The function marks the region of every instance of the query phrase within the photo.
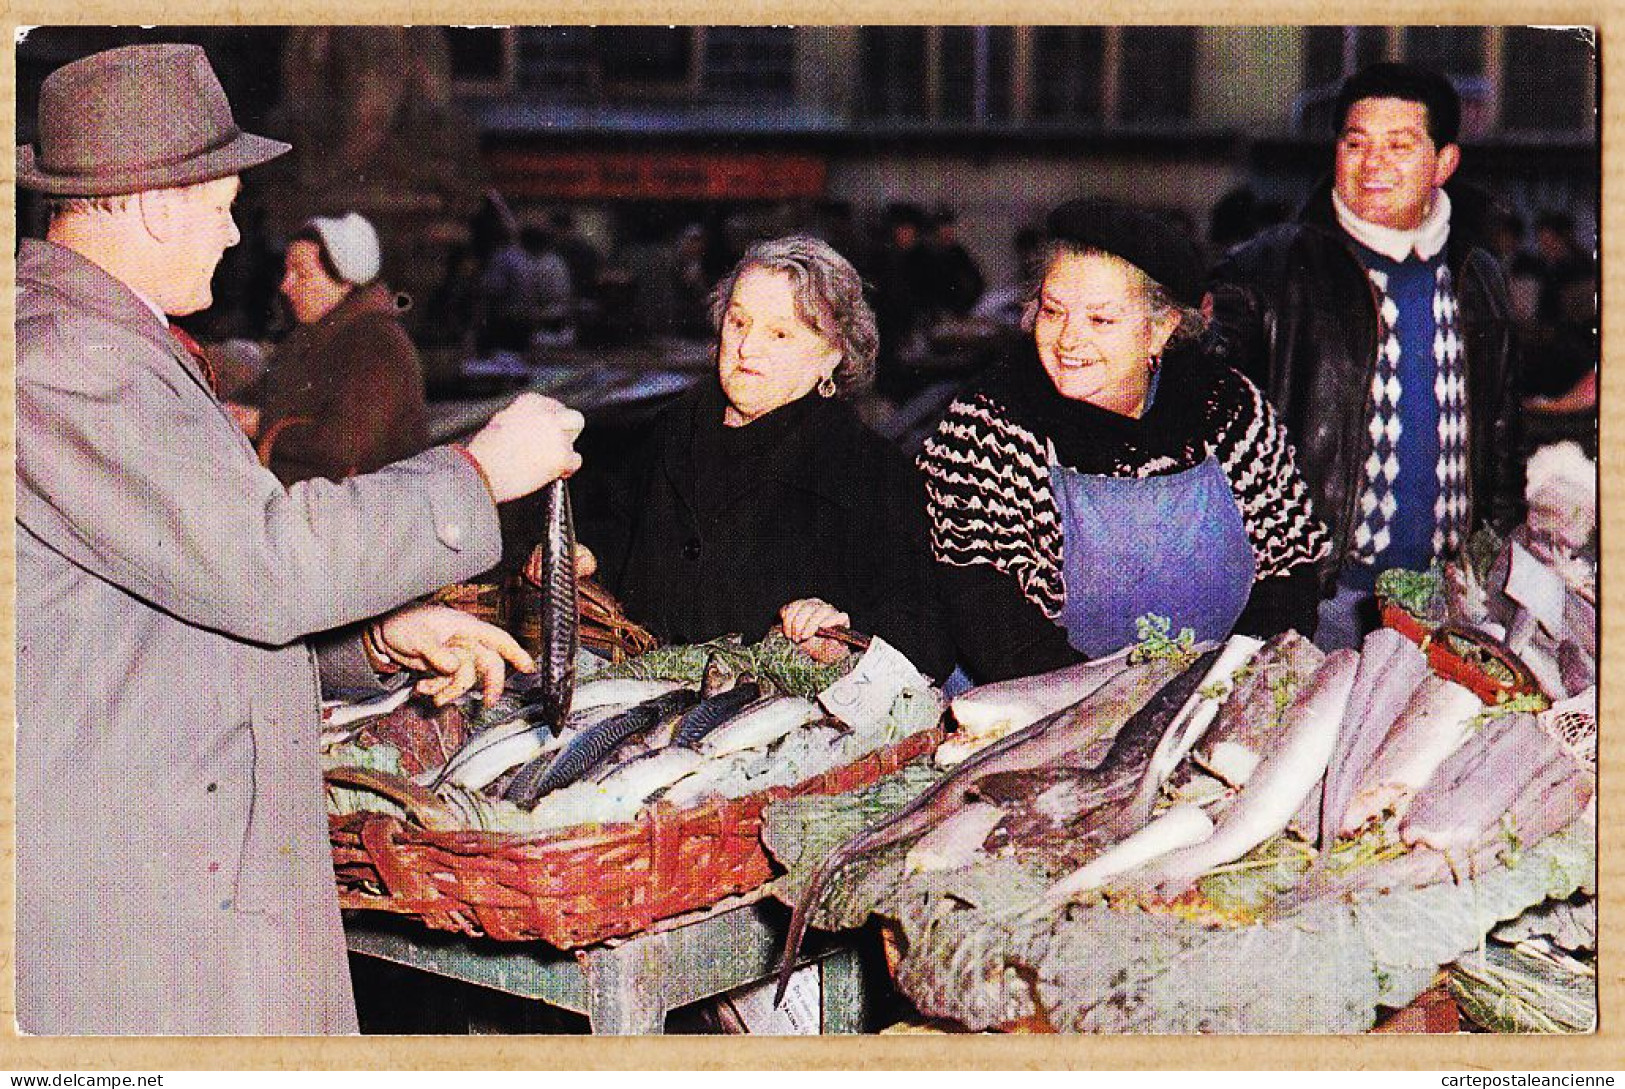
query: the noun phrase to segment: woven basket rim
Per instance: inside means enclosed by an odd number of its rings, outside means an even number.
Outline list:
[[[827,770],[797,784],[779,785],[738,797],[713,799],[696,806],[681,808],[658,802],[635,820],[600,825],[590,823],[543,830],[533,834],[477,829],[434,830],[392,814],[367,809],[328,817],[331,831],[357,829],[370,818],[395,822],[418,840],[441,846],[470,843],[487,844],[494,849],[545,845],[552,849],[578,850],[601,838],[605,845],[646,834],[654,823],[686,823],[718,818],[728,810],[766,805],[801,793],[830,793],[817,787],[829,779],[872,762],[883,762],[887,756],[912,745],[930,742],[920,755],[935,749],[947,735],[939,724],[909,735],[889,746],[873,750],[844,765]]]

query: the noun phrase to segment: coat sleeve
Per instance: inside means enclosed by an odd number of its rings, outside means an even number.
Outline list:
[[[1053,670],[1082,661],[1086,657],[1069,644],[1065,631],[1023,595],[1015,580],[987,564],[957,566],[934,564],[934,591],[951,640],[955,660],[978,685]]]
[[[865,600],[832,603],[851,614],[856,629],[878,635],[901,650],[921,671],[940,681],[953,670],[953,658],[931,590],[931,561],[923,484],[903,457],[896,455],[896,463],[883,490],[887,500],[871,507],[863,524],[847,527],[868,547],[872,560]]]
[[[444,447],[339,485],[314,479],[285,489],[255,458],[246,440],[215,400],[155,344],[116,323],[78,322],[29,333],[29,358],[20,362],[18,396],[18,520],[74,563],[187,622],[267,645],[279,645],[385,611],[442,585],[462,579],[495,563],[500,545],[495,508],[476,471],[456,452]]]
[[[1224,467],[1255,557],[1257,581],[1312,567],[1328,555],[1331,545],[1327,531],[1312,510],[1308,490],[1296,466],[1295,453],[1288,434],[1257,386],[1242,376],[1233,372],[1219,378],[1219,395],[1228,405],[1227,416],[1212,448]]]
[[[378,469],[403,454],[416,453],[423,448],[423,378],[416,350],[398,322],[383,318],[350,322],[322,352],[338,372],[328,400],[316,406],[311,423],[291,425],[278,439],[272,455],[273,468],[285,459],[332,481]]]

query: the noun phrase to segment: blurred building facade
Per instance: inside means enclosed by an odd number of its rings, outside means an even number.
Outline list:
[[[493,187],[524,221],[564,207],[606,252],[730,209],[764,231],[819,215],[847,220],[856,246],[880,210],[897,201],[956,210],[959,236],[997,283],[1014,277],[1011,236],[1060,200],[1083,194],[1125,199],[1184,217],[1200,239],[1215,201],[1239,187],[1291,208],[1330,167],[1330,103],[1342,75],[1379,58],[1419,61],[1445,70],[1465,98],[1465,178],[1493,191],[1527,220],[1554,207],[1573,215],[1581,240],[1595,240],[1600,180],[1596,38],[1583,30],[1464,26],[1118,27],[565,27],[395,30],[391,28],[39,28],[18,46],[19,140],[31,139],[34,93],[44,73],[75,56],[129,40],[196,40],[210,52],[244,123],[306,141],[308,151],[285,165],[297,175],[256,178],[268,234],[345,201],[375,217],[385,229],[391,280],[425,292],[465,233],[471,202]],[[324,192],[317,176],[335,163],[349,173]],[[333,151],[310,152],[311,131],[331,134]]]

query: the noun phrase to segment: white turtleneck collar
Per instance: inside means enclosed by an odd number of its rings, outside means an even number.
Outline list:
[[[1430,260],[1442,250],[1447,242],[1450,228],[1451,204],[1448,194],[1441,188],[1435,190],[1432,206],[1420,225],[1410,230],[1399,230],[1372,223],[1357,216],[1333,189],[1332,200],[1339,225],[1357,241],[1368,248],[1395,261],[1403,261],[1413,250],[1422,260]]]

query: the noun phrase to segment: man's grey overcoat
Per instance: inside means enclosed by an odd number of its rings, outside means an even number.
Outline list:
[[[500,546],[496,509],[472,465],[446,447],[342,484],[308,482],[286,489],[267,471],[155,312],[117,280],[75,253],[47,242],[24,241],[17,262],[17,964],[19,1025],[25,1033],[286,1034],[357,1031],[328,843],[318,759],[319,673],[330,681],[375,683],[353,640],[332,633],[441,585],[470,577],[497,562]]]

